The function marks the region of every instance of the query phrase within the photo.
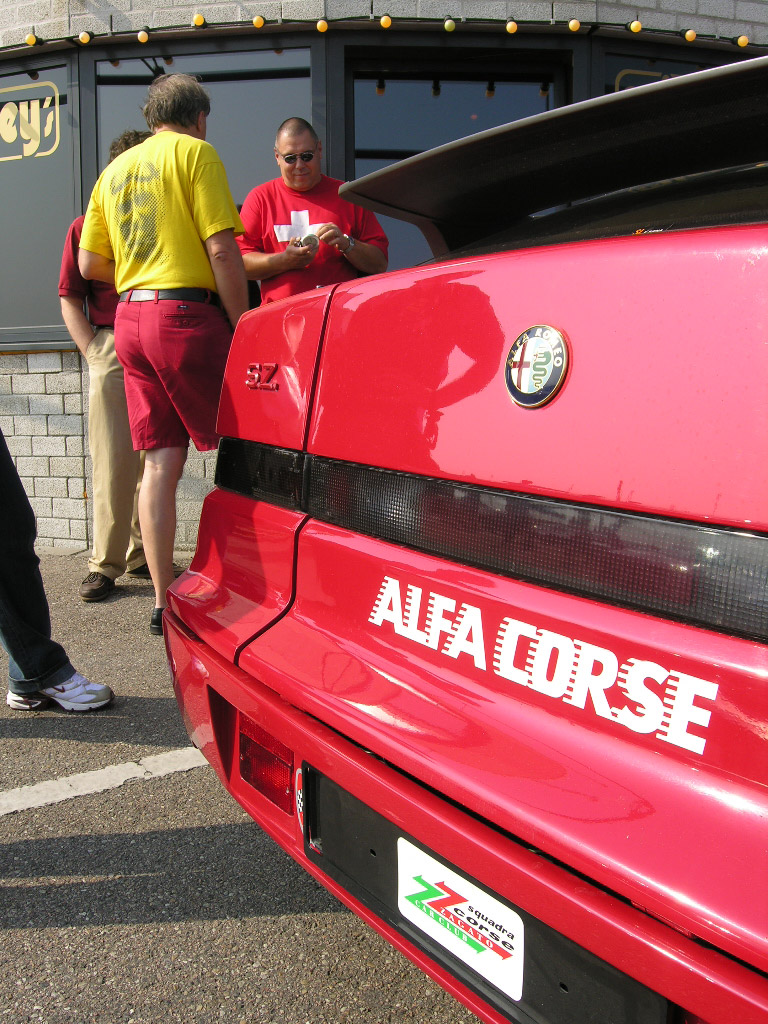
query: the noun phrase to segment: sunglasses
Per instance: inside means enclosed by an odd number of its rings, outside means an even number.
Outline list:
[[[290,154],[286,155],[278,154],[285,163],[289,165],[294,165],[299,158],[304,163],[309,163],[314,159],[315,151],[306,151],[299,154]]]

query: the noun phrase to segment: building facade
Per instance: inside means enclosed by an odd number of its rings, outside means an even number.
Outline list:
[[[158,72],[185,71],[199,76],[213,99],[208,137],[224,160],[235,201],[242,202],[251,187],[276,175],[272,145],[277,124],[294,113],[311,119],[323,140],[326,172],[349,180],[438,144],[568,103],[768,52],[768,4],[751,0],[658,0],[639,6],[627,3],[482,0],[270,0],[264,3],[168,2],[152,5],[145,0],[9,0],[0,11],[0,228],[6,244],[0,288],[0,424],[37,514],[40,544],[85,548],[90,541],[87,435],[87,366],[69,341],[60,317],[57,284],[62,245],[69,224],[84,208],[113,138],[128,127],[145,128],[140,108],[149,83]],[[180,490],[178,548],[193,547],[201,501],[212,484],[214,456],[191,453]],[[392,268],[426,260],[429,251],[414,228],[384,220],[391,242]]]

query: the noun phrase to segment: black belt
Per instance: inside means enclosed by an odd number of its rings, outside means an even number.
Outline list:
[[[201,288],[176,288],[172,289],[149,290],[139,289],[134,289],[120,293],[119,302],[134,301],[144,301],[175,300],[208,303],[217,306],[221,305],[220,299],[217,293]]]

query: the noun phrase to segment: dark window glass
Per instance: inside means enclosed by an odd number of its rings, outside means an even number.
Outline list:
[[[4,246],[3,270],[0,279],[0,344],[63,340],[67,337],[62,325],[57,287],[64,239],[74,215],[72,113],[65,66],[0,76],[0,176],[3,200],[0,204],[0,233]]]
[[[369,71],[355,79],[355,177],[365,175],[406,157],[472,134],[525,117],[544,112],[551,107],[551,80],[503,81],[491,76],[465,73],[460,77],[448,70],[443,77],[436,68],[426,77],[399,77],[398,72],[384,72],[379,77]],[[432,256],[422,233],[414,226],[388,217],[380,217],[381,222],[390,240],[390,269],[421,263]]]
[[[277,176],[278,171],[273,151],[275,132],[280,123],[290,115],[311,119],[311,90],[309,49],[298,48],[278,51],[269,50],[234,53],[165,57],[161,55],[147,58],[99,62],[97,69],[98,135],[100,170],[106,165],[110,141],[127,128],[147,129],[141,110],[149,85],[157,73],[189,73],[198,77],[210,95],[211,107],[206,139],[215,147],[226,169],[231,192],[236,203],[240,204],[254,186]]]

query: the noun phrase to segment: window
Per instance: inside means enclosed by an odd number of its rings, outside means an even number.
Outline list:
[[[0,204],[0,237],[4,239],[5,252],[0,280],[0,346],[66,340],[67,336],[62,324],[57,289],[63,243],[70,224],[76,214],[73,181],[72,97],[68,89],[68,74],[65,66],[32,69],[21,73],[0,76],[0,176],[3,200]]]
[[[309,49],[298,48],[234,53],[154,57],[99,62],[97,66],[98,144],[100,170],[106,165],[110,141],[128,128],[146,129],[141,109],[150,83],[159,73],[188,73],[198,77],[211,97],[211,113],[208,123],[207,139],[217,151],[226,169],[231,192],[236,203],[241,204],[252,187],[276,176],[277,172],[273,149],[276,128],[288,116],[311,117],[311,91]]]
[[[435,56],[434,51],[404,57],[387,56],[376,63],[367,58],[360,60],[354,72],[354,98],[355,124],[354,175],[358,177],[382,168],[398,160],[475,133],[550,109],[554,104],[553,93],[557,75],[550,69],[538,70],[534,67],[510,71],[510,53],[481,52]],[[412,265],[430,258],[431,254],[422,234],[415,226],[383,216],[381,222],[390,239],[390,269]]]

